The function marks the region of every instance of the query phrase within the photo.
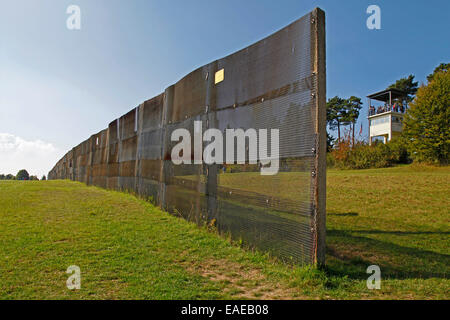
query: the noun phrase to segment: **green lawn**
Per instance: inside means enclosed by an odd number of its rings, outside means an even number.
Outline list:
[[[131,195],[102,189],[68,181],[40,181],[34,182],[0,181],[0,299],[165,299],[304,298],[308,299],[325,298],[379,299],[390,298],[410,299],[421,298],[429,299],[450,298],[450,245],[450,205],[449,198],[450,168],[419,168],[405,166],[386,169],[328,172],[327,229],[327,267],[322,270],[284,265],[265,255],[245,250],[207,230],[170,215]],[[372,264],[380,265],[382,275],[382,290],[367,290],[365,269]],[[70,291],[65,287],[68,276],[65,272],[70,264],[81,267],[82,290]],[[224,174],[221,178],[221,184],[233,183]]]

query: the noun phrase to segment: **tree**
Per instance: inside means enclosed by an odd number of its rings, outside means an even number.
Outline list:
[[[0,180],[5,180],[6,178],[7,177],[3,174],[0,174]]]
[[[331,152],[333,147],[333,143],[335,139],[334,139],[332,135],[330,135],[327,131],[327,152]]]
[[[341,141],[341,126],[351,125],[353,140],[354,143],[354,137],[355,125],[357,120],[359,116],[360,109],[362,108],[362,103],[360,98],[353,96],[347,99],[341,98],[336,96],[328,100],[327,105],[327,122],[331,130],[338,129],[338,142]]]
[[[37,176],[35,175],[31,175],[29,178],[29,180],[36,181],[38,181],[39,180]]]
[[[341,132],[340,130],[342,125],[348,124],[346,121],[347,116],[346,111],[345,99],[336,96],[328,100],[327,105],[327,122],[331,130],[338,129],[338,143],[341,139]]]
[[[398,89],[404,91],[407,95],[407,101],[408,103],[412,101],[418,89],[418,81],[414,82],[414,80],[415,76],[411,74],[406,78],[402,78],[398,80],[393,84],[388,87],[387,89],[391,89],[393,88]]]
[[[351,96],[349,99],[345,99],[345,103],[344,101],[346,111],[345,113],[346,117],[345,121],[347,121],[350,125],[351,123],[352,137],[352,145],[354,145],[355,137],[355,127],[357,120],[359,117],[360,110],[362,106],[361,98],[359,98],[355,96]]]
[[[427,79],[429,83],[430,82],[432,81],[436,73],[437,74],[439,72],[448,72],[450,68],[450,63],[441,63],[440,65],[435,68],[432,74],[428,75]]]
[[[431,162],[443,164],[448,164],[448,160],[450,147],[450,125],[449,121],[450,117],[450,74],[447,70],[435,73],[431,81],[427,86],[423,86],[418,90],[416,98],[411,105],[404,119],[404,132],[405,136],[408,140],[408,148],[413,158],[419,161]]]
[[[21,170],[17,173],[16,178],[18,180],[29,180],[30,176],[29,178],[29,173],[24,169]]]
[[[43,181],[47,180],[46,179],[46,176],[44,174],[41,179]]]
[[[17,178],[11,174],[7,174],[6,176],[6,180],[14,180]]]

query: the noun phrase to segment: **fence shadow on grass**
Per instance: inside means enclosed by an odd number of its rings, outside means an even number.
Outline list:
[[[368,275],[365,271],[369,265],[378,265],[381,270],[383,278],[398,279],[419,278],[423,279],[432,278],[449,278],[450,268],[450,255],[443,254],[421,249],[403,246],[390,242],[370,238],[354,234],[381,234],[404,235],[415,235],[428,234],[447,235],[449,232],[412,232],[372,230],[341,230],[331,229],[327,231],[327,272],[333,275],[346,276],[353,279],[367,279]]]
[[[359,214],[355,212],[351,212],[339,213],[327,212],[327,215],[330,216],[358,216]]]

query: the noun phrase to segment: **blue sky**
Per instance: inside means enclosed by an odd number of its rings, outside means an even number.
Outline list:
[[[65,152],[92,134],[105,128],[109,122],[123,114],[143,101],[156,95],[194,69],[243,48],[289,24],[317,6],[325,10],[327,18],[327,97],[359,95],[365,103],[361,120],[367,133],[366,108],[366,95],[384,88],[397,79],[412,73],[422,83],[438,64],[450,60],[449,21],[450,1],[380,1],[374,0],[286,1],[240,0],[215,1],[85,0],[55,0],[27,1],[1,1],[0,8],[0,173],[14,172],[23,167],[31,167],[32,173],[41,175],[47,172]],[[66,28],[66,9],[71,3],[81,7],[81,30],[71,31]],[[381,7],[381,30],[366,29],[366,9],[371,3]]]

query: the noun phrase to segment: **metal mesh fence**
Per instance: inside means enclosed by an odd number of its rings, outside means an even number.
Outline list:
[[[324,262],[325,212],[325,52],[324,13],[319,8],[310,13],[274,34],[240,51],[195,70],[163,93],[147,101],[109,124],[108,128],[94,135],[71,150],[59,161],[49,174],[49,179],[71,179],[106,188],[132,191],[149,199],[170,212],[195,222],[215,225],[219,231],[250,245],[296,263]],[[247,157],[245,163],[221,164],[205,164],[201,156],[192,151],[192,163],[175,165],[170,152],[178,142],[171,139],[172,132],[181,128],[188,130],[195,145],[195,134],[213,128],[220,130],[225,138],[222,146],[225,154],[227,141],[226,129],[279,129],[279,172],[274,175],[261,175],[261,151],[270,152],[273,141],[269,134],[266,149],[259,143],[256,163],[249,161],[251,146],[247,142],[245,150]],[[238,153],[237,146],[233,151],[235,161]],[[196,128],[195,123],[202,123]]]

